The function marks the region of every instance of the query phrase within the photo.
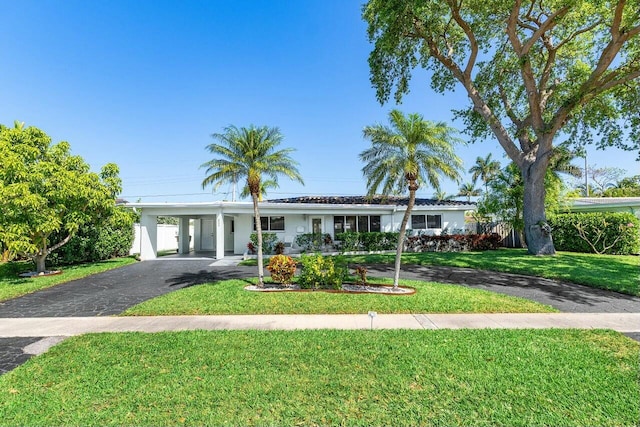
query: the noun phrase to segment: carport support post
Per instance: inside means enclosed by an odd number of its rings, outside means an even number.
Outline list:
[[[189,218],[180,217],[178,225],[178,254],[188,254],[190,249],[189,223]]]
[[[218,212],[216,216],[216,259],[220,259],[224,258],[225,238],[224,216],[222,212]]]
[[[142,212],[140,222],[141,233],[140,237],[141,241],[140,256],[140,260],[149,260],[157,258],[157,215],[146,215]]]

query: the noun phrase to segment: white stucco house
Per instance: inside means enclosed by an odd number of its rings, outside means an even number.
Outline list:
[[[307,196],[263,201],[259,205],[263,231],[275,233],[280,241],[291,244],[298,235],[308,233],[328,233],[334,238],[337,233],[349,231],[398,231],[409,198],[389,196],[385,198],[377,196],[372,198],[361,196],[337,197]],[[156,258],[158,249],[157,216],[170,216],[179,218],[178,252],[184,254],[190,252],[189,222],[193,222],[192,249],[197,252],[211,252],[218,259],[222,259],[226,254],[245,254],[251,234],[254,230],[253,203],[247,202],[218,201],[191,203],[127,203],[128,207],[135,208],[141,214],[140,229],[140,256],[143,261]],[[414,207],[408,228],[439,235],[445,228],[451,232],[465,229],[465,211],[474,210],[476,206],[472,202],[426,199],[418,198]]]

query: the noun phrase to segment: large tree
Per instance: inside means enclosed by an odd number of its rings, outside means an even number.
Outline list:
[[[297,168],[297,163],[290,156],[292,148],[277,149],[284,138],[277,127],[257,127],[252,125],[248,128],[232,126],[226,127],[222,133],[214,133],[211,137],[218,142],[210,144],[205,148],[215,157],[201,166],[206,169],[207,175],[202,184],[203,188],[212,184],[214,189],[225,183],[236,183],[246,178],[246,188],[251,196],[253,203],[255,223],[258,242],[257,254],[258,268],[258,286],[262,287],[264,283],[262,240],[262,230],[258,203],[266,186],[277,187],[278,177],[283,175],[304,184],[303,180]],[[265,176],[269,179],[263,182]]]
[[[383,195],[402,194],[408,189],[409,195],[407,207],[400,226],[395,263],[394,280],[394,287],[398,286],[402,254],[406,229],[415,201],[416,192],[422,184],[430,184],[436,191],[440,190],[441,175],[457,181],[462,162],[456,155],[453,146],[461,141],[454,136],[455,130],[442,123],[436,123],[425,120],[420,114],[410,114],[406,116],[398,110],[392,110],[389,115],[390,126],[379,124],[365,127],[363,132],[365,138],[371,141],[371,147],[360,153],[360,158],[365,164],[362,171],[367,180],[368,195],[375,195],[380,190]]]
[[[100,174],[91,172],[89,167],[80,156],[71,155],[69,142],[61,142],[54,144],[46,133],[35,127],[24,127],[23,123],[16,122],[13,128],[0,125],[0,198],[2,205],[0,212],[0,239],[9,250],[31,258],[35,263],[37,272],[44,272],[46,259],[50,253],[66,244],[81,226],[115,208],[115,197],[120,191],[121,185],[116,164],[106,164]]]
[[[375,45],[370,57],[371,79],[381,103],[386,102],[393,91],[397,102],[408,92],[412,71],[419,66],[432,72],[431,87],[440,94],[452,90],[458,85],[464,88],[471,102],[469,107],[455,113],[464,120],[468,132],[476,139],[494,136],[517,167],[524,183],[523,216],[529,252],[533,254],[554,254],[553,241],[546,225],[544,180],[555,138],[561,134],[574,144],[592,143],[594,133],[599,134],[598,148],[614,146],[637,151],[640,145],[640,0],[542,0],[371,0],[363,7],[363,17],[368,23],[368,36]]]

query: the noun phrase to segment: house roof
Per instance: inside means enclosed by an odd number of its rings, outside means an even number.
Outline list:
[[[404,206],[408,205],[408,197],[400,196],[383,196],[377,195],[372,197],[366,196],[305,196],[289,198],[273,199],[266,200],[267,203],[312,204],[343,205],[393,205]],[[415,203],[416,206],[466,206],[475,207],[476,203],[456,200],[442,200],[423,198],[416,198]]]

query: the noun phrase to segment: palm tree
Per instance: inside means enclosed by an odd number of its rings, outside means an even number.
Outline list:
[[[415,201],[415,194],[421,184],[428,183],[436,190],[440,190],[440,178],[443,174],[447,178],[458,179],[462,161],[454,152],[453,145],[461,141],[453,136],[455,130],[442,123],[436,123],[425,120],[420,114],[410,114],[406,117],[398,110],[392,110],[389,115],[390,127],[379,124],[365,127],[363,133],[365,138],[371,140],[371,147],[360,153],[359,157],[365,164],[362,171],[367,180],[368,195],[375,195],[380,188],[383,195],[402,194],[407,187],[409,191],[408,204],[400,227],[395,264],[394,287],[398,286],[402,253],[407,224]]]
[[[458,196],[462,196],[467,197],[467,201],[470,202],[471,197],[475,197],[480,195],[481,191],[480,189],[475,188],[475,187],[474,183],[464,183],[459,189],[459,191]]]
[[[246,187],[252,198],[254,211],[255,224],[258,240],[258,286],[262,287],[264,283],[262,244],[262,230],[258,202],[264,190],[263,176],[270,178],[265,182],[272,182],[277,185],[278,176],[284,175],[303,184],[303,180],[297,169],[297,163],[288,155],[295,150],[291,148],[277,149],[284,138],[277,127],[256,127],[252,125],[248,128],[231,126],[224,128],[224,133],[215,133],[211,136],[219,143],[212,143],[205,148],[216,157],[200,166],[206,169],[207,177],[202,181],[203,188],[210,184],[214,186],[214,190],[224,183],[233,183],[246,177]]]
[[[489,181],[499,173],[501,168],[500,163],[496,160],[492,160],[492,154],[490,153],[484,158],[478,156],[476,160],[475,165],[470,168],[468,172],[472,174],[472,181],[474,185],[479,177],[482,180],[485,188],[485,194],[487,191],[487,186]]]
[[[438,189],[438,190],[434,192],[433,196],[436,200],[441,201],[450,200],[454,197],[456,196],[452,195],[448,195],[444,190],[440,189]]]

